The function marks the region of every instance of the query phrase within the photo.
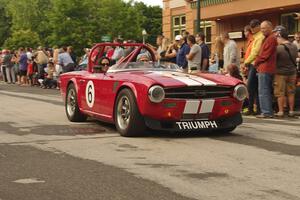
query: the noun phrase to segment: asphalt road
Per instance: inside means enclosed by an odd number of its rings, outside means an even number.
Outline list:
[[[47,90],[33,87],[19,87],[15,85],[7,85],[0,82],[0,200],[67,200],[72,199],[135,200],[154,199],[159,200],[188,199],[211,200],[233,200],[248,199],[259,200],[280,199],[296,200],[300,199],[300,119],[278,119],[258,120],[252,117],[245,118],[244,123],[231,134],[181,134],[153,132],[142,137],[136,138],[122,138],[115,130],[114,126],[96,121],[92,119],[85,123],[70,123],[65,116],[63,104],[58,90]]]

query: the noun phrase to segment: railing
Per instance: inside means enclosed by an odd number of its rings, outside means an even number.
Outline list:
[[[203,7],[211,6],[215,5],[228,3],[233,1],[235,0],[200,0],[200,6]],[[196,9],[197,7],[197,0],[192,2],[191,3],[191,7],[192,9]]]

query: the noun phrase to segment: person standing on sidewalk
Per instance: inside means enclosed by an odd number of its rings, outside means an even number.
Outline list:
[[[208,46],[205,42],[205,37],[204,33],[200,32],[196,34],[196,40],[197,44],[201,47],[202,54],[200,69],[202,71],[208,71],[209,67],[209,63],[210,51]]]
[[[261,46],[265,37],[261,31],[260,28],[260,21],[256,19],[254,19],[250,21],[250,25],[251,31],[253,35],[253,39],[252,41],[248,46],[246,52],[244,64],[248,69],[248,75],[247,86],[249,94],[249,100],[248,111],[243,114],[248,115],[256,115],[260,114],[260,110],[258,94],[258,84],[257,71],[254,67],[253,65],[255,60],[260,52]],[[254,112],[254,105],[256,102],[256,112]]]
[[[42,46],[38,47],[37,52],[36,51],[33,55],[34,58],[35,56],[35,62],[37,63],[38,69],[38,77],[42,79],[44,78],[45,70],[44,70],[47,66],[48,61],[48,57],[47,56],[43,50]]]
[[[189,55],[188,53],[186,56],[187,61],[188,59],[188,73],[195,73],[200,72],[201,67],[200,65],[201,63],[202,51],[201,47],[197,44],[196,43],[196,39],[193,35],[189,35],[187,38],[187,44],[189,45],[190,49]]]
[[[9,84],[13,83],[13,85],[16,81],[16,77],[13,65],[14,65],[12,61],[12,58],[13,56],[9,50],[6,51],[8,52],[4,55],[3,60],[3,65],[7,66],[6,67],[6,73],[7,83]]]
[[[227,70],[227,66],[231,65],[229,64],[234,64],[239,67],[240,67],[240,56],[237,45],[235,41],[230,39],[228,31],[227,33],[221,35],[221,39],[224,44],[224,69],[223,67],[225,75],[228,71]]]
[[[20,86],[26,86],[27,84],[27,72],[28,60],[27,55],[23,48],[20,48],[19,51],[20,56],[19,61],[20,76],[20,80],[21,82]]]
[[[295,96],[296,86],[296,79],[297,69],[296,60],[298,51],[297,47],[288,40],[288,33],[285,27],[281,26],[277,26],[274,30],[277,40],[278,44],[277,49],[277,57],[276,72],[274,80],[274,93],[277,98],[279,111],[274,116],[280,117],[284,117],[284,105],[286,94],[288,98],[289,110],[289,116],[294,117]]]
[[[273,24],[269,21],[265,21],[261,23],[261,30],[265,37],[260,50],[259,54],[255,60],[254,67],[256,67],[258,74],[258,89],[259,99],[261,114],[256,116],[258,118],[273,118],[272,96],[273,86],[272,88],[273,82],[273,76],[275,72],[276,68],[276,54],[277,42],[276,38],[272,32]]]
[[[188,55],[190,51],[190,47],[189,46],[185,41],[185,40],[181,35],[177,35],[175,38],[176,43],[180,46],[180,47],[176,56],[176,64],[182,68],[183,70],[183,72],[187,73],[188,71],[188,63],[186,57],[186,55]]]

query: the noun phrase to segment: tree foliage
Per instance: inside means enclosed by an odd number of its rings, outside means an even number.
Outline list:
[[[9,35],[10,25],[11,25],[10,18],[7,16],[5,7],[1,4],[1,0],[0,3],[0,46],[1,46]]]
[[[133,39],[138,41],[142,41],[142,30],[145,28],[149,35],[150,41],[154,42],[156,35],[161,34],[161,25],[162,11],[160,7],[156,6],[147,6],[143,3],[124,2],[123,0],[30,0],[0,0],[0,46],[6,39],[5,46],[18,48],[18,45],[25,46],[30,45],[27,38],[34,37],[31,45],[35,45],[39,41],[39,45],[43,45],[51,47],[55,45],[61,46],[64,45],[72,45],[76,49],[81,49],[101,41],[101,36],[108,35],[112,37],[120,37],[124,39]],[[21,38],[27,42],[22,43],[17,37]]]
[[[5,42],[4,46],[9,49],[15,49],[21,47],[38,47],[41,43],[39,36],[36,32],[32,32],[31,30],[21,30],[17,31],[14,31],[11,36]]]

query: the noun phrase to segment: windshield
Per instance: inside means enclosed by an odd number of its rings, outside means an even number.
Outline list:
[[[155,62],[149,61],[151,62],[133,62],[116,64],[109,68],[109,71],[115,71],[132,70],[161,70],[182,71],[182,69],[177,65],[173,63],[167,62]]]

